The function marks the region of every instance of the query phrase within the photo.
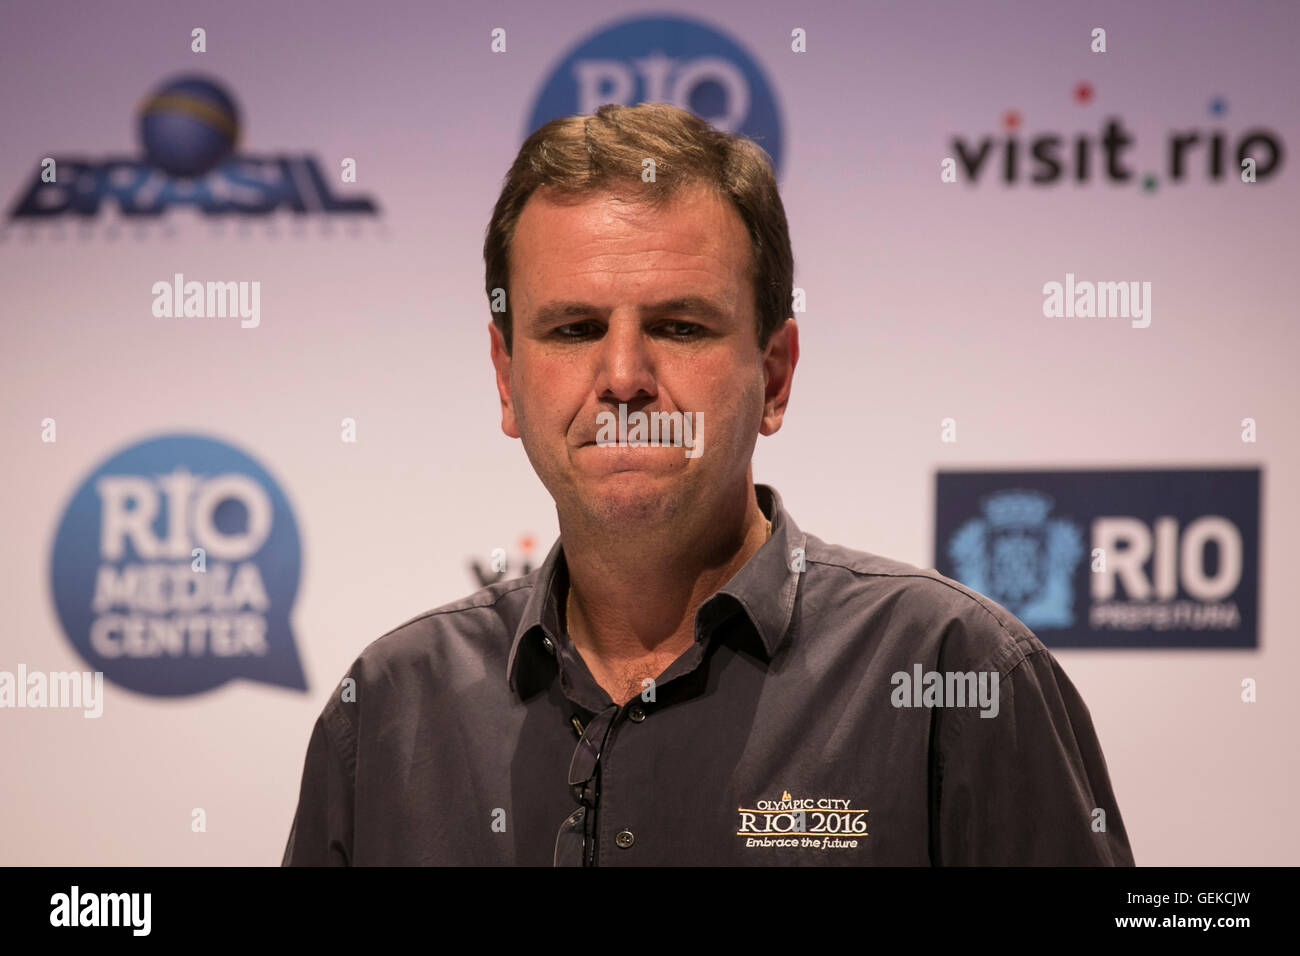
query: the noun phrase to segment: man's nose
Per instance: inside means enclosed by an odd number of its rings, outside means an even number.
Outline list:
[[[657,393],[653,352],[639,322],[634,320],[623,320],[613,317],[598,346],[598,368],[596,385],[598,397],[627,403],[640,396],[654,398]]]

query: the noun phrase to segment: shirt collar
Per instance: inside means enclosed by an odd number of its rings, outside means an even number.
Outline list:
[[[784,507],[779,493],[770,485],[754,484],[759,508],[772,524],[772,535],[726,584],[703,603],[696,613],[695,632],[697,643],[710,637],[717,626],[738,610],[742,610],[771,658],[789,630],[801,572],[790,568],[796,548],[806,549],[806,538]],[[542,565],[530,574],[534,586],[518,623],[507,662],[507,679],[513,691],[527,698],[536,687],[537,665],[550,656],[543,648],[546,637],[554,648],[567,641],[559,626],[559,608],[567,593],[568,574],[561,539],[557,538]]]

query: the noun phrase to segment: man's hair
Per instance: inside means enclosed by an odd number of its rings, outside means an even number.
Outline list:
[[[496,289],[506,290],[504,311],[492,311],[492,320],[502,332],[509,354],[512,348],[512,313],[509,300],[509,251],[520,214],[534,191],[546,187],[548,200],[580,200],[609,191],[621,199],[659,209],[671,202],[684,186],[703,185],[728,198],[741,217],[751,240],[750,275],[754,292],[757,340],[761,351],[790,314],[793,286],[793,257],[785,213],[768,154],[749,138],[720,132],[690,112],[665,104],[643,103],[633,107],[611,104],[601,106],[595,114],[558,118],[541,126],[525,140],[507,175],[487,230],[484,246],[486,289],[491,307]],[[642,181],[643,161],[654,161],[654,182]]]

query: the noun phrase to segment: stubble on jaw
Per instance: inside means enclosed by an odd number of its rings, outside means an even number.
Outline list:
[[[572,489],[585,526],[584,531],[604,530],[609,533],[639,532],[667,526],[684,515],[684,491],[679,481],[674,481],[668,488],[640,491],[629,488],[610,488],[608,480],[605,488],[597,488],[585,496],[577,486]],[[613,476],[613,482],[622,481],[618,476]]]

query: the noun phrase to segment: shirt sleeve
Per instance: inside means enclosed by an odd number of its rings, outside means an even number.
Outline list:
[[[1009,665],[999,679],[996,716],[982,716],[979,709],[965,708],[940,713],[936,734],[931,815],[932,861],[939,865],[1134,866],[1133,856],[1090,715],[1080,695],[1051,654],[1040,646]]]
[[[317,720],[308,745],[298,803],[281,866],[344,866],[351,865],[353,857],[354,782],[353,763],[345,758],[347,743],[354,738],[344,716],[331,709],[331,703]]]

